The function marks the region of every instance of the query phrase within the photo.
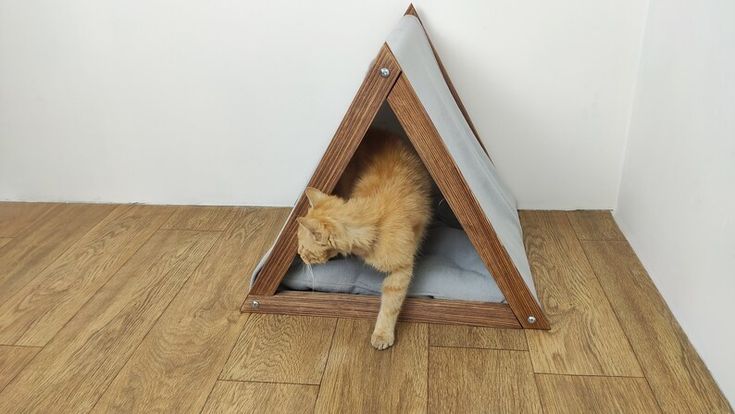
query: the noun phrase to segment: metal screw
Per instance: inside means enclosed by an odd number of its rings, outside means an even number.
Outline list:
[[[384,67],[385,68],[380,68],[380,70],[379,72],[381,77],[386,78],[390,75],[390,71],[389,69]]]
[[[533,324],[536,323],[537,320],[535,316],[529,316],[527,319],[527,320],[529,324]]]
[[[253,309],[258,309],[260,304],[257,300],[253,300],[251,303],[252,310]]]

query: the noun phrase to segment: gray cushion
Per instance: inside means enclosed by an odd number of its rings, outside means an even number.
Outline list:
[[[409,290],[409,296],[494,302],[502,302],[504,298],[464,231],[449,226],[443,223],[438,223],[429,230],[420,255],[417,259],[413,280]],[[298,259],[293,264],[283,282],[283,286],[289,289],[378,295],[385,276],[355,257],[339,257],[331,260],[325,264],[312,266],[314,279],[305,264]]]

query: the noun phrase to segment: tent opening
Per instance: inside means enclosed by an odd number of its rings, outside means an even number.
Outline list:
[[[407,296],[502,303],[505,299],[502,293],[438,188],[434,183],[433,200],[433,219],[417,256],[413,279]],[[313,265],[310,270],[297,255],[279,287],[283,290],[291,290],[380,295],[382,282],[385,276],[365,263],[359,258],[338,256],[323,264]],[[386,129],[400,136],[411,145],[396,117],[387,104],[384,104],[372,124],[372,128]]]

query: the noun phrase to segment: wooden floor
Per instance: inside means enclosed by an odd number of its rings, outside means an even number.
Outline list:
[[[607,212],[521,212],[526,246],[541,300],[553,327],[547,332],[399,323],[396,346],[378,353],[368,345],[372,322],[365,320],[242,314],[238,311],[248,286],[248,276],[286,218],[286,209],[0,203],[0,413],[31,412],[169,412],[174,413],[273,412],[463,413],[474,412],[615,413],[620,412],[711,413],[732,411]]]

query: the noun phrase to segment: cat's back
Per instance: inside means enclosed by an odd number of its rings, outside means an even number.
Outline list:
[[[358,171],[353,196],[368,196],[391,192],[393,197],[419,197],[426,198],[430,197],[431,187],[431,180],[429,175],[415,150],[399,136],[390,132],[379,130],[370,130],[365,138],[366,142],[357,153]]]

